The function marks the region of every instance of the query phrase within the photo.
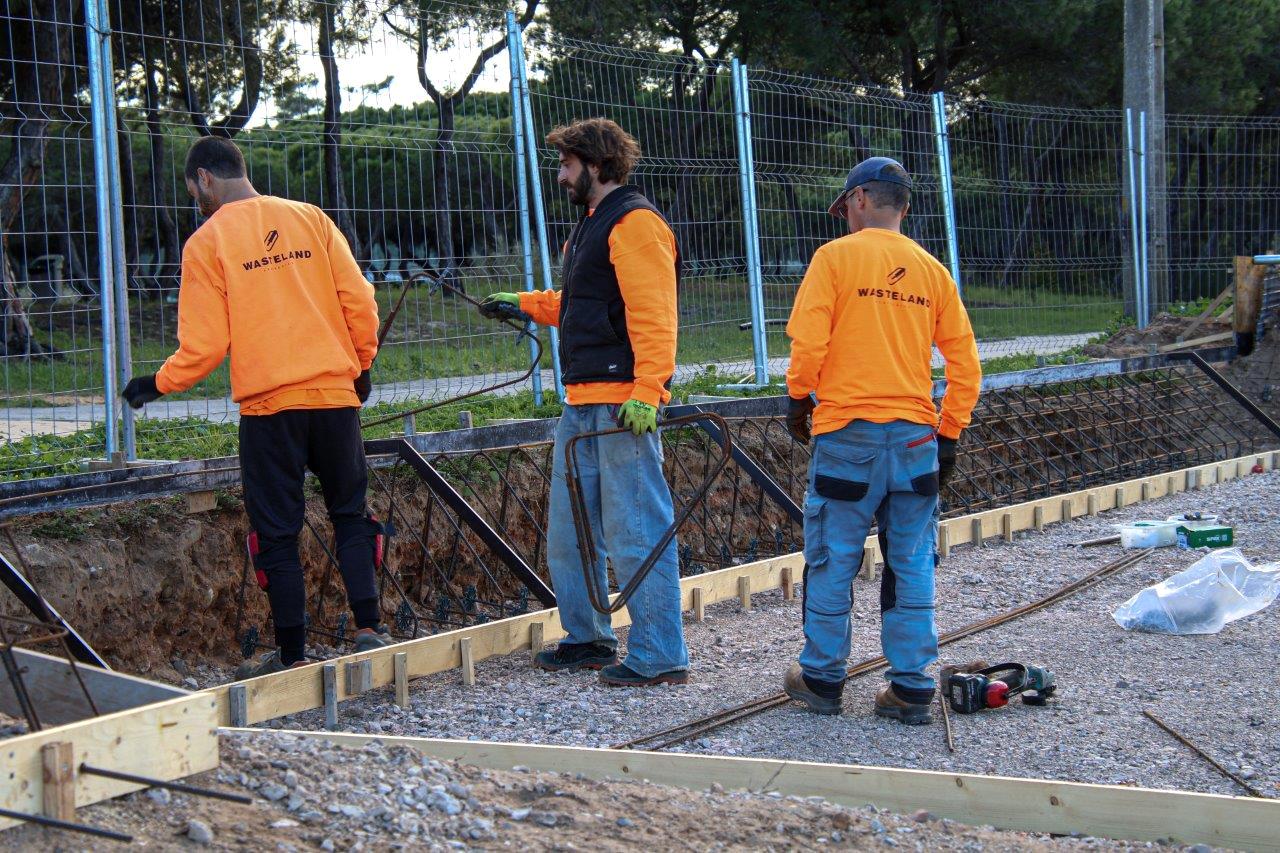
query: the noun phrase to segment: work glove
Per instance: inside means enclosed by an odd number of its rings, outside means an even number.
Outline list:
[[[938,475],[939,490],[945,487],[954,472],[956,461],[958,439],[937,436],[937,447],[939,468]]]
[[[790,397],[786,421],[788,431],[795,440],[803,444],[808,444],[811,438],[810,418],[815,406],[812,396],[807,395],[801,398]]]
[[[372,389],[371,382],[370,371],[365,368],[354,381],[354,390],[361,404],[365,403],[370,395]]]
[[[646,433],[657,433],[657,415],[658,411],[656,407],[635,399],[630,399],[621,406],[618,413],[617,423],[620,428],[629,429],[635,436],[640,436]]]
[[[511,315],[511,309],[518,311],[520,307],[520,298],[518,293],[499,292],[488,295],[480,304],[478,309],[481,315],[488,319],[500,319]],[[511,307],[505,309],[504,303]]]
[[[146,404],[154,401],[163,395],[157,388],[155,374],[135,377],[130,380],[121,394],[132,409],[140,409]]]

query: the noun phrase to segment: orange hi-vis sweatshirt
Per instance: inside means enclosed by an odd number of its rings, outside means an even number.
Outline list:
[[[264,195],[225,204],[188,239],[183,250],[177,329],[179,348],[156,373],[157,389],[165,394],[188,389],[210,374],[230,352],[232,399],[239,403],[241,415],[265,415],[288,409],[359,407],[352,381],[372,363],[377,350],[378,314],[373,287],[365,280],[342,233],[323,211],[312,205]]]
[[[627,213],[613,228],[609,235],[610,259],[615,269],[625,307],[626,330],[634,355],[634,382],[590,382],[566,385],[566,395],[569,405],[619,404],[633,398],[657,407],[669,401],[671,394],[665,386],[674,374],[677,342],[677,287],[675,269],[677,249],[674,234],[661,217],[646,208]],[[544,290],[520,293],[520,306],[537,324],[558,325],[561,292]]]
[[[972,327],[948,270],[910,238],[888,229],[868,228],[827,243],[816,251],[799,289],[786,330],[793,343],[787,379],[789,396],[799,399],[815,391],[819,404],[813,414],[812,431],[815,435],[838,430],[854,419],[880,423],[899,420],[936,426],[941,436],[956,439],[969,422],[981,388],[981,368]],[[945,359],[947,384],[940,418],[932,400],[931,355],[935,343]]]

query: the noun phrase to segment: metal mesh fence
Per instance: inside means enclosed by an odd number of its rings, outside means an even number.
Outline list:
[[[0,12],[0,160],[0,316],[4,328],[0,344],[0,459],[6,468],[26,469],[38,455],[60,458],[104,453],[102,319],[96,242],[99,225],[94,192],[94,150],[89,107],[83,96],[89,87],[87,50],[80,4],[65,0],[46,4],[35,14],[27,3],[6,4]]]
[[[607,47],[565,38],[549,38],[531,52],[531,102],[535,143],[547,212],[548,238],[554,258],[583,211],[569,202],[565,190],[557,186],[558,154],[544,140],[551,128],[579,119],[600,116],[611,118],[636,138],[644,156],[630,179],[669,218],[683,261],[676,382],[687,382],[710,370],[728,381],[739,381],[752,367],[751,335],[737,328],[750,314],[729,65],[717,61]]]
[[[118,431],[105,429],[104,362],[114,341],[133,357],[120,373],[151,373],[175,347],[181,247],[201,222],[182,179],[185,150],[202,133],[230,135],[244,151],[258,190],[318,205],[339,223],[386,314],[404,282],[423,270],[476,296],[542,285],[538,250],[547,245],[552,268],[578,212],[555,183],[556,157],[542,139],[554,125],[597,114],[613,118],[638,138],[645,155],[633,179],[671,220],[685,261],[676,383],[698,382],[698,391],[754,379],[767,349],[769,377],[780,379],[790,346],[781,328],[813,249],[845,229],[825,211],[848,169],[862,157],[882,153],[902,159],[917,184],[905,231],[946,263],[954,251],[983,356],[1054,353],[1077,345],[1134,309],[1132,222],[1124,191],[1129,164],[1124,115],[945,98],[941,115],[932,99],[756,68],[747,73],[745,112],[735,112],[743,78],[729,63],[671,52],[646,52],[566,39],[541,30],[520,67],[527,76],[534,160],[546,216],[523,218],[518,140],[502,4],[438,2],[292,4],[287,0],[106,0],[116,120],[94,122],[89,39],[92,0],[13,0],[0,13],[0,303],[4,328],[0,373],[0,477],[71,472],[106,451]],[[1166,185],[1152,187],[1149,256],[1154,311],[1215,296],[1228,285],[1231,257],[1280,250],[1280,121],[1169,115],[1164,128]],[[376,365],[373,402],[385,407],[479,390],[524,372],[530,349],[439,287],[414,285]],[[147,406],[126,449],[139,458],[201,457],[234,449],[235,415],[225,366],[196,388]],[[127,319],[112,339],[101,296],[103,233],[125,267]],[[120,226],[98,222],[103,187],[94,160],[120,174],[107,209],[123,219]],[[755,338],[753,306],[761,306],[768,334]],[[550,357],[537,379],[551,392]],[[954,192],[948,207],[944,170],[949,162]],[[955,240],[945,225],[949,206],[955,213]],[[944,126],[951,156],[938,154]]]
[[[510,106],[505,63],[494,54],[506,44],[502,18],[467,6],[433,3],[428,11],[406,3],[378,16],[348,2],[312,3],[303,19],[278,23],[282,10],[268,0],[240,0],[232,5],[191,4],[198,17],[143,15],[136,4],[121,0],[113,8],[121,94],[120,123],[126,175],[127,255],[132,273],[129,304],[134,372],[153,372],[174,348],[181,245],[201,222],[183,183],[185,149],[203,132],[230,134],[244,152],[250,178],[258,191],[318,205],[339,224],[375,291],[384,318],[407,280],[424,269],[474,295],[522,288]],[[375,365],[372,404],[444,397],[475,390],[524,371],[530,353],[445,289],[414,283]],[[225,365],[198,386],[146,407],[143,451],[165,456],[190,445],[208,423],[235,420]],[[420,64],[417,87],[392,88],[394,78],[348,86],[346,74],[359,81],[393,68],[368,64],[377,55]]]
[[[938,158],[929,100],[922,96],[902,98],[883,90],[753,68],[750,73],[750,98],[766,314],[771,375],[784,373],[790,345],[783,330],[798,285],[816,247],[847,232],[847,224],[826,214],[830,203],[841,190],[849,169],[868,156],[891,156],[902,162],[914,181],[910,214],[904,222],[904,231],[937,257],[946,259],[946,240],[939,194]]]
[[[984,354],[1050,354],[1084,343],[1105,329],[1125,309],[1125,284],[1132,281],[1127,210],[1123,203],[1123,177],[1127,166],[1123,115],[1117,112],[1050,109],[1000,103],[948,100],[948,122],[964,300]]]
[[[1255,119],[1220,116],[1168,116],[1165,128],[1167,189],[1153,191],[1152,206],[1166,211],[1168,226],[1167,246],[1168,288],[1153,288],[1156,310],[1214,297],[1231,284],[1233,256],[1280,253],[1280,122],[1270,119]]]

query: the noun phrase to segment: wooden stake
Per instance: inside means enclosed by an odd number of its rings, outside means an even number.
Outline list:
[[[210,511],[216,508],[217,504],[215,491],[210,490],[205,491],[191,492],[185,495],[185,513],[191,514]]]
[[[876,580],[876,567],[877,557],[875,549],[871,547],[864,547],[862,566],[862,574],[865,579],[872,582]]]
[[[949,532],[950,526],[945,522],[938,525],[938,552],[940,557],[944,559],[948,557],[950,552],[950,536]]]
[[[737,585],[740,604],[743,610],[750,610],[752,606],[751,599],[751,579],[747,576],[738,577]]]
[[[1166,484],[1166,495],[1171,495],[1175,494],[1179,491],[1178,486],[1178,478],[1171,475],[1167,477]]]
[[[1089,516],[1096,516],[1099,510],[1099,501],[1096,494],[1090,493],[1087,498],[1086,505],[1086,514]]]
[[[1063,499],[1061,503],[1061,516],[1060,520],[1063,522],[1068,522],[1073,520],[1073,503],[1071,499]]]
[[[407,671],[408,667],[408,656],[406,652],[399,652],[394,655],[393,660],[394,683],[395,689],[395,700],[397,705],[402,708],[409,708],[410,702]]]
[[[545,648],[545,623],[540,621],[530,624],[530,645],[531,663],[535,658]]]
[[[1014,530],[1012,513],[1006,512],[1001,515],[1002,536],[1005,542],[1014,542]]]
[[[459,639],[459,647],[461,663],[463,685],[469,687],[475,685],[475,675],[472,648],[472,642],[470,637],[464,637]]]
[[[345,690],[348,697],[368,691],[372,686],[372,661],[367,659],[348,663],[344,667],[345,681]]]
[[[1140,500],[1144,502],[1150,500],[1152,496],[1152,484],[1144,481],[1141,485],[1140,496]]]
[[[1117,509],[1123,509],[1126,505],[1126,490],[1122,487],[1115,489],[1114,508]]]
[[[780,575],[780,584],[784,601],[790,601],[795,599],[793,576],[791,567],[787,566],[782,568]]]
[[[705,619],[705,590],[701,587],[695,587],[691,590],[694,621],[703,622]]]
[[[1037,505],[1033,509],[1033,525],[1036,531],[1043,532],[1045,528],[1044,506]]]
[[[245,684],[232,684],[229,691],[229,700],[230,722],[232,726],[247,726],[247,693]]]
[[[1185,479],[1185,490],[1197,490],[1200,486],[1200,478],[1198,470],[1190,470],[1186,472]]]
[[[43,812],[45,816],[64,821],[74,820],[75,804],[75,792],[74,755],[72,743],[59,741],[41,745],[42,773],[42,790]]]
[[[337,664],[327,663],[322,665],[322,693],[325,712],[325,728],[331,731],[338,729],[337,696]]]
[[[984,540],[984,536],[982,519],[980,517],[972,519],[971,524],[971,544],[977,547],[982,547]]]

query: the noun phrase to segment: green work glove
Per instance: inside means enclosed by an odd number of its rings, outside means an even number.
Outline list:
[[[518,293],[500,292],[490,294],[479,304],[479,311],[482,316],[488,319],[499,319],[513,314],[512,309],[519,312],[520,304],[520,298]]]
[[[640,436],[646,433],[657,433],[657,415],[658,411],[656,407],[635,399],[630,399],[620,407],[617,421],[620,428],[631,430],[634,435]]]

